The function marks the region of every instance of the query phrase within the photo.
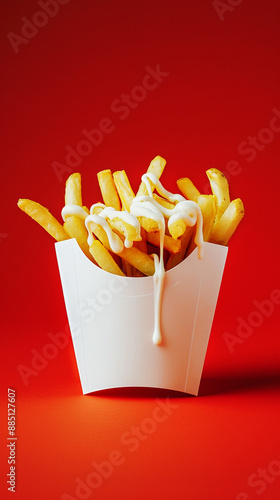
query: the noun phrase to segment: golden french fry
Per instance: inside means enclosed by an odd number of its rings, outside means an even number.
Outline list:
[[[99,240],[95,240],[90,247],[89,251],[94,259],[101,268],[106,271],[110,273],[122,276],[126,276],[124,274],[108,251]]]
[[[177,220],[177,221],[169,225],[168,229],[171,236],[176,240],[184,234],[186,230],[187,226],[186,222],[184,220],[180,219]]]
[[[107,206],[112,207],[119,211],[121,208],[121,203],[119,197],[114,180],[112,173],[110,169],[106,169],[101,171],[97,174],[99,185],[104,203]]]
[[[92,255],[89,251],[89,247],[87,242],[88,234],[87,230],[84,224],[84,220],[76,216],[67,216],[64,225],[64,229],[70,238],[75,238],[80,247],[87,257],[91,260],[93,260]]]
[[[131,203],[135,196],[135,195],[131,187],[129,180],[125,171],[121,171],[117,171],[113,173],[113,177],[118,194],[122,203],[122,207],[123,209],[128,211],[129,213]]]
[[[156,156],[152,161],[149,166],[147,170],[147,173],[153,173],[159,179],[161,176],[164,170],[166,164],[166,160],[160,156]],[[142,181],[138,190],[137,195],[137,196],[148,195],[148,191],[144,182]],[[151,188],[153,192],[154,187],[152,185]]]
[[[141,241],[137,241],[133,244],[135,248],[137,248],[141,251],[146,254],[148,254],[147,243],[146,235],[146,231],[141,226]],[[145,275],[137,269],[133,267],[132,268],[132,276],[135,277],[144,277]]]
[[[74,173],[69,176],[69,177],[66,182],[65,191],[65,205],[75,205],[82,206],[81,184],[81,174],[79,173]]]
[[[117,216],[112,219],[107,218],[107,221],[112,230],[125,237],[129,241],[141,241],[141,236],[138,235],[137,227],[130,224],[121,218]],[[95,206],[92,211],[92,214],[96,214],[99,215],[103,210],[103,208],[101,204]]]
[[[197,203],[198,197],[200,194],[199,190],[196,188],[192,181],[188,178],[182,178],[178,180],[177,181],[177,185],[180,190],[185,198],[188,199]]]
[[[107,221],[109,225],[115,232],[119,233],[125,237],[128,241],[141,241],[141,236],[138,236],[138,233],[136,227],[128,223],[122,219],[118,217],[116,217],[112,220],[108,219]]]
[[[122,258],[126,260],[135,268],[145,275],[151,276],[155,273],[154,261],[151,257],[134,247],[126,248],[119,254]]]
[[[209,241],[210,236],[212,229],[215,217],[216,211],[216,206],[215,202],[214,195],[199,195],[197,201],[202,213],[203,221],[203,237],[204,241]],[[185,233],[183,232],[185,224],[186,236],[187,246],[186,257],[192,253],[196,246],[194,239],[195,239],[195,234],[194,227],[190,228],[186,225],[183,220],[178,220],[177,222],[169,226],[169,230],[173,238],[182,231],[180,237],[181,239]],[[169,264],[169,266],[173,266],[174,262],[178,262],[173,258]],[[183,240],[184,244],[185,242],[184,238]]]
[[[157,222],[154,219],[148,218],[144,216],[139,216],[141,217],[137,217],[141,226],[147,233],[151,233],[159,231],[159,227]]]
[[[68,215],[64,223],[64,228],[66,232],[71,238],[75,238],[83,251],[90,260],[92,260],[92,255],[90,254],[87,242],[87,233],[86,229],[84,225],[84,221],[78,217],[73,215]],[[73,205],[82,206],[81,181],[81,173],[72,173],[68,178],[66,182],[65,189],[65,205]]]
[[[61,241],[69,239],[69,237],[65,231],[63,227],[57,220],[49,211],[49,210],[38,203],[31,200],[25,199],[19,199],[18,204],[19,208],[28,215],[40,225],[57,241]]]
[[[144,274],[149,276],[153,275],[155,270],[154,263],[153,259],[139,249],[135,247],[125,248],[124,247],[123,251],[117,254],[119,257],[124,259],[130,263],[134,267]],[[110,252],[111,249],[107,235],[104,229],[99,225],[91,221],[91,229],[94,234],[103,244]]]
[[[176,240],[171,237],[167,235],[164,235],[164,245],[163,245],[166,250],[173,254],[180,252],[181,248],[181,241],[178,239]],[[159,231],[154,233],[147,233],[147,242],[155,246],[159,247],[160,245],[160,235]]]
[[[241,221],[245,213],[244,208],[243,201],[239,198],[232,201],[221,217],[219,221],[213,226],[212,233],[210,237],[210,242],[219,244],[223,245],[227,245],[229,240],[235,231],[237,227]]]
[[[202,214],[203,220],[203,237],[204,241],[209,241],[209,240],[214,222],[216,213],[216,206],[215,202],[214,195],[200,195],[198,198],[198,204],[200,208]]]
[[[222,172],[215,168],[211,168],[206,171],[206,173],[210,183],[212,192],[215,197],[216,201],[216,217],[214,223],[215,224],[218,222],[222,215],[230,204],[229,188],[227,179]]]
[[[170,202],[164,198],[163,198],[155,193],[153,193],[153,198],[162,206],[167,209],[172,210],[175,206],[176,205]]]
[[[106,219],[111,229],[121,235],[129,241],[141,241],[141,236],[139,236],[138,232],[137,227],[133,225],[128,223],[128,222],[117,216],[112,219]],[[99,215],[103,210],[104,208],[101,203],[100,205],[96,204],[96,205],[92,210],[92,214],[96,214]]]
[[[187,226],[186,230],[183,235],[178,238],[181,242],[181,251],[175,254],[170,254],[166,266],[166,270],[167,270],[171,269],[184,260],[187,248],[191,239],[194,229],[195,228]]]

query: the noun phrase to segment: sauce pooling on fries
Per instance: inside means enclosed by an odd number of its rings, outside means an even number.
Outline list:
[[[184,221],[186,226],[193,227],[196,223],[196,231],[194,240],[198,248],[198,257],[202,260],[203,252],[203,238],[202,227],[203,225],[201,211],[197,203],[185,199],[181,194],[174,194],[166,190],[154,173],[147,173],[142,176],[142,180],[147,188],[148,195],[140,195],[133,198],[129,213],[125,210],[120,211],[99,203],[92,205],[90,212],[90,216],[82,207],[75,205],[66,205],[62,211],[62,217],[65,222],[66,216],[76,216],[83,219],[88,232],[88,243],[90,247],[94,240],[93,234],[94,230],[93,225],[96,224],[102,227],[106,234],[110,248],[114,253],[119,254],[126,248],[131,248],[134,242],[126,237],[124,241],[113,231],[108,222],[117,219],[121,220],[128,225],[133,227],[135,231],[135,236],[134,241],[141,241],[141,227],[138,218],[145,217],[156,222],[160,235],[160,255],[153,254],[155,268],[154,279],[154,323],[153,342],[157,345],[161,345],[162,339],[160,324],[162,297],[165,274],[165,270],[163,257],[165,226],[165,218],[168,218],[168,227],[180,220]],[[158,193],[171,203],[175,203],[174,208],[166,208],[154,199],[153,195],[152,186],[156,189]],[[94,213],[97,208],[99,213]]]
[[[168,222],[168,227],[179,220],[183,220],[186,224],[186,226],[192,227],[197,223],[195,239],[195,242],[198,247],[198,255],[201,260],[203,256],[203,236],[202,229],[203,223],[201,211],[198,204],[185,198],[179,194],[174,194],[166,190],[158,178],[152,173],[147,173],[142,176],[142,180],[146,185],[149,195],[136,196],[132,202],[130,212],[139,217],[142,215],[157,221],[163,216],[169,219]],[[163,206],[154,199],[151,187],[151,183],[157,188],[157,192],[170,202],[177,202],[174,208],[170,209]],[[141,214],[141,208],[144,208],[143,212]],[[156,214],[157,219],[154,218]]]

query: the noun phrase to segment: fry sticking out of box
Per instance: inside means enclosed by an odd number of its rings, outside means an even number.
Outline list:
[[[29,200],[20,200],[18,206],[39,223],[57,240],[56,251],[63,291],[83,393],[118,387],[146,387],[163,388],[197,395],[227,253],[227,244],[245,213],[241,199],[230,201],[228,184],[223,174],[216,169],[206,171],[212,190],[212,195],[202,195],[188,178],[179,179],[177,184],[182,194],[173,194],[165,189],[159,179],[167,162],[158,156],[151,163],[135,196],[125,171],[113,172],[106,170],[98,173],[98,180],[104,203],[95,203],[89,210],[82,202],[80,174],[72,174],[66,182],[65,205],[62,211],[63,226],[43,206]]]

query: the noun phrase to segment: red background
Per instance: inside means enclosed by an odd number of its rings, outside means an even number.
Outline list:
[[[94,470],[92,462],[107,462],[114,449],[120,451],[122,464],[113,466],[100,486],[83,492],[83,498],[159,499],[226,500],[279,500],[280,482],[279,407],[279,303],[269,317],[261,316],[262,324],[253,328],[250,335],[230,351],[224,339],[225,332],[237,335],[238,316],[246,321],[255,308],[254,301],[268,300],[273,290],[280,288],[278,257],[279,251],[279,132],[262,129],[280,125],[280,119],[271,122],[275,108],[280,110],[279,35],[279,1],[224,1],[228,8],[223,14],[213,1],[109,1],[72,0],[59,7],[59,11],[25,43],[20,43],[16,54],[7,35],[11,32],[22,37],[23,17],[45,22],[35,14],[42,9],[36,1],[1,1],[2,106],[1,235],[2,330],[1,337],[1,499],[11,498],[12,493],[7,491],[7,387],[16,388],[17,398],[16,496],[23,500],[82,498],[75,493],[78,477],[84,482]],[[203,192],[206,182],[205,170],[213,166],[229,172],[229,161],[236,160],[236,175],[230,175],[231,196],[243,198],[247,215],[229,244],[229,253],[205,364],[199,398],[151,390],[120,390],[82,397],[71,343],[39,371],[29,376],[26,385],[19,373],[20,364],[32,369],[32,349],[41,353],[53,334],[65,331],[67,320],[52,239],[16,207],[19,197],[34,199],[44,205],[58,218],[63,205],[65,173],[61,182],[52,168],[52,161],[65,162],[66,146],[76,147],[83,138],[82,131],[97,128],[103,118],[111,118],[114,128],[88,156],[84,156],[78,168],[82,175],[84,200],[88,205],[100,199],[96,173],[103,168],[126,169],[134,189],[153,157],[159,154],[168,160],[163,180],[174,191],[176,178],[189,175]],[[113,101],[141,86],[148,65],[154,70],[157,65],[167,74],[123,120],[111,108]],[[159,403],[169,396],[173,405],[163,422],[150,421]],[[123,434],[132,437],[133,427],[144,429],[144,438],[135,441],[135,452],[122,439]],[[249,136],[258,137],[257,145],[247,154]]]

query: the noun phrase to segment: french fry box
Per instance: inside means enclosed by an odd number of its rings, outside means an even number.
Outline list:
[[[224,267],[227,253],[227,247],[204,242],[204,255],[202,260],[198,260],[197,249],[186,259],[176,267],[166,272],[162,297],[161,318],[162,344],[155,345],[152,339],[154,327],[154,277],[124,277],[111,274],[99,268],[84,255],[74,238],[55,244],[65,302],[83,394],[105,389],[121,387],[145,387],[162,388],[197,395]]]

